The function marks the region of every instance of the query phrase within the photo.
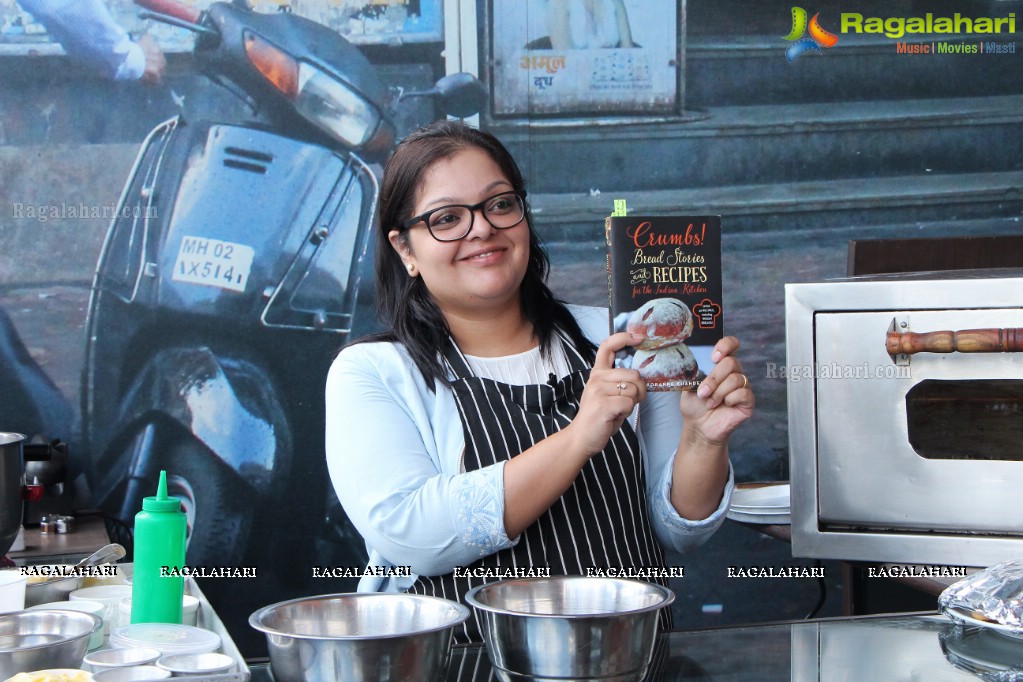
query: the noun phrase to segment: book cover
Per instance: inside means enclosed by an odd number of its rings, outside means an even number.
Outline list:
[[[712,366],[710,356],[713,346],[723,336],[720,216],[616,216],[606,218],[607,259],[611,332],[636,331],[647,337],[639,346],[626,349],[618,354],[618,365],[637,369],[651,391],[694,390]]]

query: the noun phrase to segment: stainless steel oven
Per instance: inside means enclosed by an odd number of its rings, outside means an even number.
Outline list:
[[[986,270],[878,276],[786,285],[786,312],[788,404],[793,555],[803,557],[960,566],[984,566],[1023,555],[1023,351],[1023,270]]]

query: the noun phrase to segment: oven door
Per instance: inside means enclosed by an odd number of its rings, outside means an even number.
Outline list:
[[[822,529],[891,529],[940,534],[966,533],[1008,537],[1023,536],[1023,505],[1018,503],[1023,486],[1023,352],[922,352],[900,357],[898,365],[885,347],[888,333],[1023,327],[1023,310],[1016,308],[943,310],[912,309],[885,311],[818,311],[814,316],[814,338],[817,445],[818,522]],[[935,294],[932,303],[941,305],[941,295]]]

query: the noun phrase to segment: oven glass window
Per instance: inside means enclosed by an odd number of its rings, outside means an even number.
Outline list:
[[[1023,461],[1023,380],[992,380],[925,380],[914,386],[906,395],[909,441],[916,453],[927,459],[957,459]]]

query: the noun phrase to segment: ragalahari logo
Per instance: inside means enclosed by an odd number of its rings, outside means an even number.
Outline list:
[[[822,54],[822,48],[830,48],[837,44],[838,36],[824,29],[819,22],[819,13],[816,14],[807,22],[808,14],[803,8],[793,6],[792,11],[792,30],[784,39],[792,43],[786,50],[786,58],[790,64],[802,55],[812,51],[818,54]],[[807,32],[810,37],[803,37]]]

